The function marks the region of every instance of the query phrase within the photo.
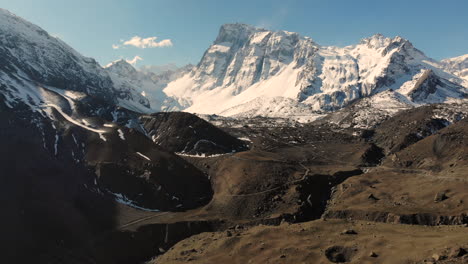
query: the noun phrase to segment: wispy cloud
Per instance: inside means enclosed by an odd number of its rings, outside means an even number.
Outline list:
[[[50,35],[55,38],[63,39],[63,36],[61,34],[57,33],[51,33]]]
[[[261,19],[257,22],[257,26],[261,28],[272,29],[281,25],[288,16],[290,12],[287,6],[283,5],[276,7],[272,15],[270,15],[267,17],[259,18]]]
[[[148,48],[166,47],[170,47],[174,45],[170,39],[166,39],[159,41],[157,41],[157,37],[152,37],[144,38],[137,36],[135,36],[129,40],[120,40],[121,44],[113,44],[112,47],[114,49],[118,49],[124,46],[132,46],[143,49]]]
[[[135,67],[138,61],[143,60],[143,58],[141,58],[141,57],[137,55],[137,57],[136,55],[133,59],[129,60],[131,59],[126,59],[126,61],[130,64]]]

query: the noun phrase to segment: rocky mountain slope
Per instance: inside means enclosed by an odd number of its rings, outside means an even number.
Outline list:
[[[113,104],[117,104],[145,112],[151,111],[148,100],[142,96],[132,87],[122,85],[111,78],[108,73],[94,59],[85,57],[81,55],[59,39],[51,36],[44,30],[5,10],[0,8],[0,53],[3,59],[3,63],[0,67],[0,78],[2,85],[1,90],[10,104],[14,104],[18,99],[32,107],[44,104],[39,88],[43,86],[48,86],[83,94],[87,94]]]

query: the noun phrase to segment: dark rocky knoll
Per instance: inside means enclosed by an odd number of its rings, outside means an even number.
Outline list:
[[[155,143],[168,150],[187,154],[198,155],[204,154],[209,155],[235,152],[247,150],[246,143],[232,136],[195,115],[183,112],[169,112],[167,113],[157,113],[150,115],[146,115],[141,117],[144,127],[147,132],[153,139]]]
[[[374,141],[388,153],[395,153],[435,133],[439,130],[451,124],[448,120],[434,117],[437,109],[437,105],[428,105],[417,108],[404,111],[386,120],[375,129]]]
[[[97,182],[101,190],[123,195],[138,206],[150,209],[157,209],[162,211],[173,210],[187,210],[205,204],[210,201],[212,193],[210,183],[206,175],[192,165],[176,155],[166,151],[152,142],[145,136],[134,129],[120,128],[116,128],[111,132],[104,135],[106,142],[95,134],[88,140],[85,159],[88,165],[93,168],[97,178]],[[124,140],[119,136],[120,132]]]
[[[445,172],[449,175],[455,173],[463,171],[468,164],[468,120],[466,118],[439,131],[434,134],[399,152],[384,164],[391,166],[426,169],[429,169],[438,172]]]

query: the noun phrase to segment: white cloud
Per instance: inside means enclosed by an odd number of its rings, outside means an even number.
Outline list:
[[[118,49],[122,47],[123,46],[132,46],[143,49],[147,48],[166,47],[170,47],[174,45],[170,39],[166,39],[159,41],[157,41],[157,37],[154,37],[142,38],[138,36],[134,36],[134,37],[127,41],[121,40],[119,41],[123,44],[121,45],[114,44],[112,45],[113,49]]]
[[[136,66],[137,62],[141,60],[143,60],[143,58],[141,58],[141,57],[137,55],[137,57],[136,55],[133,59],[129,60],[131,59],[126,59],[127,62],[133,66]]]
[[[51,36],[55,38],[63,40],[63,35],[59,33],[50,33]]]
[[[265,17],[261,18],[259,22],[257,23],[257,27],[269,29],[273,29],[280,26],[290,14],[290,11],[288,7],[281,4],[281,6],[277,6],[274,11],[272,15],[271,13],[268,17]]]

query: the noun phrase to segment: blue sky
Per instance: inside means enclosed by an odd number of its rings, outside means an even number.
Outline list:
[[[468,54],[468,0],[340,0],[228,0],[50,0],[0,0],[0,6],[42,27],[51,34],[57,35],[85,56],[94,57],[103,65],[120,58],[130,59],[138,55],[143,59],[137,65],[157,65],[174,63],[180,66],[190,63],[196,64],[208,46],[214,41],[221,25],[227,23],[240,22],[275,30],[284,30],[293,31],[312,38],[321,45],[334,45],[343,46],[357,43],[360,39],[379,33],[389,36],[399,35],[412,41],[414,45],[431,57],[438,59]],[[140,36],[141,41],[131,42],[137,46],[123,44],[135,36]],[[143,38],[158,37],[144,42],[147,48],[141,48]],[[162,40],[171,40],[163,45],[158,44]],[[112,44],[119,45],[119,49],[113,49]]]

